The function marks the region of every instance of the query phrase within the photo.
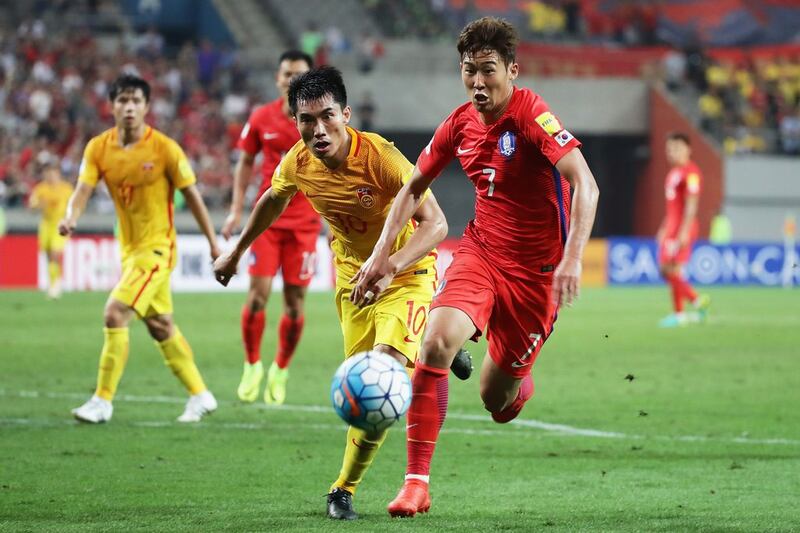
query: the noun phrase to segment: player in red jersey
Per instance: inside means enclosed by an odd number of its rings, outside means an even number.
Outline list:
[[[376,281],[395,268],[389,257],[391,244],[436,176],[456,156],[476,190],[475,217],[466,228],[457,251],[434,300],[412,384],[413,397],[408,416],[407,448],[408,462],[405,484],[388,509],[391,516],[412,516],[431,507],[428,487],[431,457],[448,407],[448,368],[461,344],[486,332],[489,348],[481,369],[480,394],[485,407],[499,424],[514,419],[533,393],[532,366],[545,340],[551,333],[559,304],[569,304],[578,294],[583,249],[591,233],[598,195],[597,186],[572,134],[564,128],[536,93],[513,85],[519,69],[515,62],[516,30],[505,20],[487,17],[466,25],[458,41],[462,80],[471,101],[457,108],[440,126],[418,160],[412,176],[398,194],[373,253],[358,274],[357,298],[368,291],[379,292]]]
[[[274,361],[268,371],[264,400],[268,403],[282,404],[285,399],[289,364],[303,330],[305,293],[314,273],[316,257],[316,243],[321,227],[320,218],[302,194],[296,194],[278,221],[254,241],[250,250],[250,285],[241,316],[241,327],[246,356],[243,374],[237,393],[241,401],[252,402],[257,398],[264,372],[260,356],[260,346],[266,320],[264,309],[270,293],[273,278],[280,266],[284,283],[284,313],[278,325],[278,350]],[[283,156],[301,138],[290,113],[287,97],[289,83],[296,76],[309,70],[314,65],[311,57],[302,52],[290,50],[280,56],[276,84],[281,97],[254,110],[243,130],[238,145],[241,152],[234,173],[233,197],[229,215],[223,224],[222,233],[227,239],[239,228],[246,188],[258,153],[262,154],[262,179],[257,199],[270,187],[273,172]]]
[[[706,319],[710,298],[706,295],[698,295],[684,277],[683,267],[691,257],[692,245],[698,234],[697,215],[702,178],[698,166],[690,159],[691,153],[690,139],[686,134],[677,132],[669,134],[666,143],[666,157],[672,167],[666,176],[665,185],[666,213],[657,233],[658,256],[661,273],[671,288],[674,312],[658,322],[661,327],[675,327],[684,325],[693,320],[702,321]],[[695,309],[695,313],[691,314],[684,313],[683,300],[691,302]]]

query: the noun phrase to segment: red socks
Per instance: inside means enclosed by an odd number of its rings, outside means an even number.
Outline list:
[[[286,315],[283,315],[279,324],[279,329],[278,350],[275,358],[275,362],[278,367],[282,369],[288,367],[302,333],[304,325],[304,316],[299,316],[295,320]]]
[[[519,389],[517,396],[513,402],[507,407],[501,411],[497,412],[491,412],[492,419],[498,423],[506,423],[516,418],[521,411],[527,401],[533,396],[534,390],[533,377],[529,374],[524,377]]]
[[[666,278],[671,287],[674,312],[679,313],[683,311],[683,299],[694,301],[697,297],[696,293],[688,282],[679,274],[675,273]]]
[[[253,312],[247,307],[243,307],[241,317],[241,323],[242,337],[248,363],[253,364],[260,360],[260,346],[266,320],[264,311]]]
[[[438,435],[446,416],[448,399],[448,381],[449,369],[442,369],[430,366],[417,362],[412,380],[412,400],[407,419],[407,449],[408,459],[407,474],[428,476],[430,471],[430,465]]]

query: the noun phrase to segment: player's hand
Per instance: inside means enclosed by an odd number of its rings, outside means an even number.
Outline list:
[[[210,253],[212,261],[213,262],[214,261],[222,255],[222,251],[216,243],[212,243],[210,246]]]
[[[218,282],[224,286],[227,286],[230,280],[236,273],[238,263],[240,258],[232,251],[218,257],[214,262],[213,267],[215,278]]]
[[[687,232],[680,232],[677,237],[676,242],[676,248],[679,249],[683,248],[687,245],[689,241],[688,234]]]
[[[373,253],[363,264],[357,273],[349,281],[356,284],[350,295],[350,301],[360,308],[372,303],[377,300],[381,292],[387,288],[396,274],[396,265],[392,262],[390,257],[384,254],[377,254]]]
[[[64,218],[59,222],[58,227],[58,231],[61,236],[67,236],[72,234],[76,226],[76,222],[70,219]]]
[[[240,225],[241,213],[237,211],[231,211],[225,220],[222,227],[221,232],[223,236],[226,240],[231,238],[234,233],[238,231]]]
[[[552,290],[554,302],[559,306],[565,305],[570,306],[572,302],[578,300],[582,265],[580,260],[571,256],[565,255],[556,269],[554,274]]]

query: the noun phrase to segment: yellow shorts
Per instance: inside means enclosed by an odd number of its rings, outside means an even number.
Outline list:
[[[436,279],[434,274],[417,275],[409,280],[395,281],[387,290],[383,292],[375,303],[360,309],[349,301],[351,287],[337,288],[336,295],[336,303],[344,339],[344,349],[345,357],[349,357],[359,352],[369,350],[379,343],[391,346],[403,354],[407,359],[407,366],[413,368],[418,352],[434,291]]]
[[[45,224],[40,224],[38,228],[38,242],[40,250],[46,252],[62,252],[66,244],[67,237],[59,235],[57,225]]]
[[[111,293],[111,297],[133,308],[140,317],[148,317],[165,314],[172,314],[173,308],[170,281],[171,270],[169,266],[168,250],[148,249],[135,252],[123,260],[121,278]]]

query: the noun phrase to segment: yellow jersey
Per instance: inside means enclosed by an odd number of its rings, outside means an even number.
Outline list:
[[[334,238],[331,247],[334,254],[337,273],[337,287],[353,286],[348,281],[371,254],[380,235],[394,198],[411,174],[414,167],[393,144],[377,134],[358,131],[348,127],[351,143],[347,158],[338,169],[330,169],[310,152],[301,140],[290,149],[274,172],[271,187],[276,197],[289,197],[298,191],[304,194],[316,211],[328,222]],[[399,281],[412,275],[435,272],[435,251],[394,277]],[[392,248],[392,254],[406,243],[414,231],[413,222],[409,221],[398,236]]]
[[[42,212],[42,224],[49,226],[56,226],[63,217],[65,213],[68,201],[73,191],[72,185],[65,181],[59,181],[53,184],[45,182],[41,182],[35,186],[30,196],[29,205],[34,208],[40,208]]]
[[[121,146],[117,127],[110,129],[91,139],[86,146],[78,180],[94,187],[101,179],[105,182],[115,206],[119,225],[119,239],[123,260],[136,251],[149,248],[168,254],[169,266],[174,267],[176,236],[173,220],[174,212],[173,202],[174,190],[184,188],[196,183],[196,177],[183,151],[175,141],[147,125],[144,135],[138,142],[128,147]]]

